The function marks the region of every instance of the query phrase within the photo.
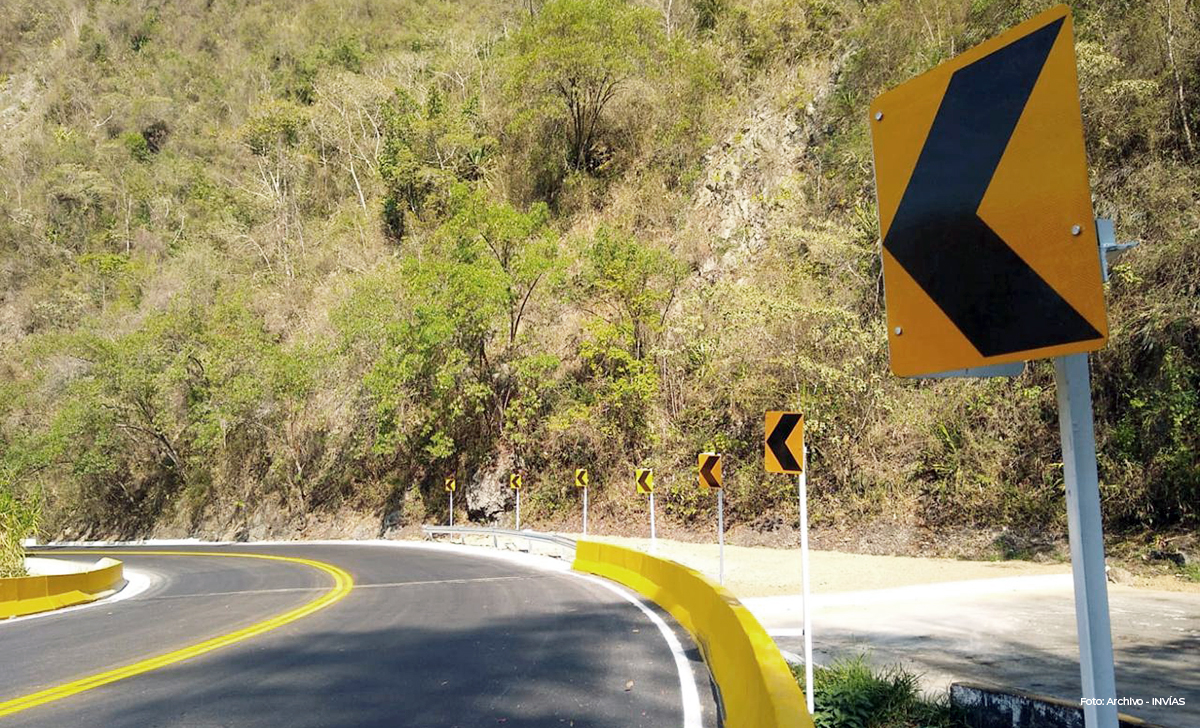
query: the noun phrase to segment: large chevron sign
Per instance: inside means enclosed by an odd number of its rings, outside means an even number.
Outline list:
[[[765,418],[765,436],[764,465],[766,472],[798,474],[804,471],[804,423],[802,413],[787,411],[767,411]]]
[[[1060,5],[876,98],[870,110],[882,243],[891,366],[896,375],[913,376],[1101,349],[1108,335],[1098,247],[1086,165],[1070,11]]]

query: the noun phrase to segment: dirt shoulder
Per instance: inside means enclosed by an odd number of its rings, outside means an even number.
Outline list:
[[[811,588],[814,593],[825,593],[881,589],[924,584],[1010,577],[1071,573],[1070,563],[1039,563],[1021,560],[987,561],[849,553],[814,549],[811,553]],[[725,586],[740,598],[801,593],[800,549],[733,546],[725,545]],[[655,554],[681,563],[716,579],[720,554],[716,544],[689,543],[659,538]],[[1125,586],[1161,591],[1200,593],[1200,583],[1185,581],[1172,574],[1137,575],[1115,566],[1116,581]],[[650,548],[650,539],[612,536],[587,536],[591,539],[646,551]],[[572,538],[582,538],[581,534],[565,534]]]
[[[1069,564],[1042,564],[1023,561],[980,562],[951,559],[854,554],[831,551],[811,551],[811,588],[813,592],[837,592],[879,589],[933,583],[1007,577],[1070,573]],[[786,549],[732,546],[725,547],[725,585],[739,597],[769,596],[798,593],[802,590],[799,549]],[[676,561],[715,578],[718,571],[719,557],[718,546],[658,539],[655,554]],[[589,535],[591,539],[642,550],[649,550],[649,539]],[[581,539],[581,534],[564,534]]]

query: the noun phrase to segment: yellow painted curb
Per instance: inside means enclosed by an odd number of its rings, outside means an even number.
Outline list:
[[[113,590],[123,579],[123,566],[121,562],[110,558],[103,558],[93,567],[83,572],[7,578],[0,579],[0,619],[4,619],[47,611],[94,601],[106,592]]]
[[[576,545],[574,569],[602,576],[634,589],[668,611],[694,638],[719,687],[726,714],[725,724],[731,728],[813,728],[813,722],[806,709],[804,696],[777,646],[756,619],[729,591],[711,582],[699,573],[675,562],[616,545],[580,540]]]
[[[260,559],[300,564],[322,571],[334,579],[333,587],[316,599],[289,611],[230,633],[125,666],[97,673],[74,681],[8,700],[0,703],[0,718],[183,661],[260,635],[310,615],[341,600],[351,592],[354,583],[351,575],[339,567],[324,562],[294,557],[247,553],[180,551],[104,551],[105,554],[126,555],[228,557]],[[55,553],[97,553],[93,552],[60,552]]]

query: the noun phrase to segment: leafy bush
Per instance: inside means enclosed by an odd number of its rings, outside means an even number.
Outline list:
[[[816,728],[908,728],[913,725],[925,728],[965,728],[966,722],[949,706],[947,698],[932,700],[920,696],[918,677],[897,667],[872,668],[865,656],[837,660],[829,666],[814,666],[814,700],[816,708],[813,717]],[[792,666],[793,673],[804,690],[804,666]]]
[[[6,484],[0,481],[0,578],[26,575],[24,560],[25,553],[23,541],[36,533],[38,527],[40,512],[39,504],[35,500],[18,496],[6,488]]]

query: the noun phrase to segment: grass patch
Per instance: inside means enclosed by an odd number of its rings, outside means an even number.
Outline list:
[[[25,550],[23,544],[23,540],[36,532],[40,510],[34,501],[18,498],[13,493],[0,489],[0,578],[25,576],[27,574],[24,564]]]
[[[1182,567],[1182,573],[1185,579],[1192,582],[1200,583],[1200,563],[1196,563],[1192,564],[1189,564]]]
[[[814,666],[815,724],[817,728],[965,728],[966,724],[958,713],[949,703],[948,695],[931,699],[920,694],[918,676],[905,671],[898,666],[872,667],[863,654],[853,658],[841,659],[826,667]],[[804,667],[792,665],[792,671],[799,685],[804,689]]]

